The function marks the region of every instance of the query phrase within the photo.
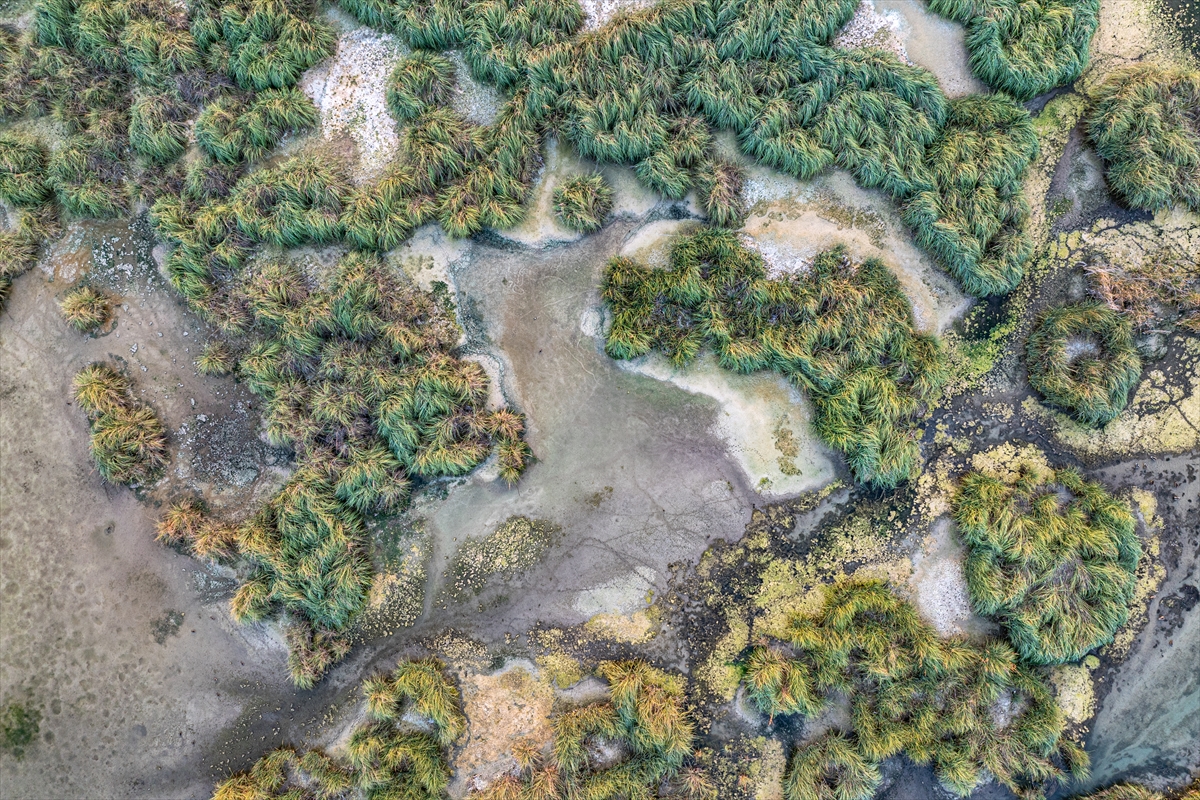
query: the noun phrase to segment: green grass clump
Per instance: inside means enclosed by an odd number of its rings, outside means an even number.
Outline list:
[[[455,83],[455,72],[453,63],[446,57],[426,51],[416,51],[399,62],[391,74],[387,89],[386,98],[389,108],[398,121],[406,124],[433,108],[449,106],[453,94]]]
[[[0,745],[18,760],[23,758],[26,750],[36,739],[40,729],[41,711],[28,703],[9,702],[0,713]]]
[[[957,639],[941,639],[911,605],[897,598],[884,582],[846,581],[827,588],[823,608],[813,616],[795,616],[787,623],[787,651],[770,645],[752,647],[743,664],[743,680],[751,700],[768,715],[797,714],[810,718],[820,713],[835,694],[847,697],[851,707],[851,733],[830,733],[796,750],[783,780],[786,800],[870,799],[881,780],[879,768],[883,761],[902,753],[916,763],[931,765],[943,786],[961,797],[970,794],[988,773],[1019,796],[1035,796],[1048,781],[1064,779],[1063,765],[1077,778],[1087,775],[1088,756],[1081,747],[1063,736],[1064,718],[1044,677],[1020,661],[1008,645],[994,640],[976,646]],[[1005,701],[1018,711],[1003,727],[995,712]]]
[[[255,172],[239,182],[231,198],[231,206],[239,228],[255,241],[286,247],[327,243],[337,240],[341,234],[340,218],[350,192],[349,182],[338,172],[314,158],[299,157],[290,160],[279,166]]]
[[[200,66],[200,52],[187,28],[186,18],[165,1],[141,3],[128,0],[80,0],[74,14],[74,25],[70,26],[74,48],[99,68],[110,72],[127,71],[139,82],[148,86],[164,86],[174,75]]]
[[[90,443],[91,455],[102,477],[109,482],[143,486],[155,479],[167,465],[169,459],[165,427],[151,408],[133,397],[131,384],[125,377],[103,364],[97,363],[89,366],[76,375],[73,383],[74,397],[87,416],[91,432]]]
[[[319,115],[311,100],[300,90],[294,87],[270,89],[249,96],[227,95],[206,106],[197,118],[195,130],[197,145],[214,160],[227,164],[259,161],[277,146],[283,136],[307,131],[316,127],[319,122]]]
[[[435,218],[437,209],[436,197],[430,190],[422,191],[420,183],[406,164],[393,168],[377,181],[358,188],[352,193],[342,218],[345,237],[349,243],[365,250],[390,251],[409,238],[417,227]]]
[[[554,737],[548,757],[536,751],[517,755],[523,766],[520,775],[501,778],[477,795],[480,800],[503,800],[520,797],[652,797],[662,784],[671,787],[662,796],[678,796],[689,772],[684,766],[691,756],[695,725],[686,705],[683,679],[658,670],[643,661],[601,662],[596,673],[609,683],[610,699],[566,709],[552,719]],[[601,743],[620,745],[620,757],[605,760],[594,747]]]
[[[947,102],[932,74],[922,69],[905,65],[894,55],[879,51],[848,51],[840,56],[840,78],[838,86],[816,119],[816,133],[822,145],[832,153],[836,164],[852,173],[860,184],[869,188],[881,187],[897,198],[907,197],[928,186],[928,177],[925,165],[925,149],[933,144],[946,120]]]
[[[450,779],[449,749],[467,730],[458,690],[446,676],[443,665],[434,659],[402,661],[391,675],[376,675],[363,682],[368,718],[351,733],[346,760],[335,759],[316,749],[301,754],[291,748],[279,748],[262,757],[249,771],[237,774],[216,785],[212,800],[246,800],[276,797],[337,797],[352,796],[378,800],[403,797],[407,800],[442,800]],[[428,727],[414,725],[405,718],[413,714],[429,722]]]
[[[495,86],[503,91],[509,91],[526,81],[527,68],[533,54],[544,51],[566,40],[581,27],[584,17],[583,10],[577,0],[481,0],[469,5],[465,28],[465,42],[464,55],[475,79]]]
[[[193,111],[175,91],[140,95],[132,106],[129,130],[130,143],[134,151],[157,164],[165,164],[176,160],[186,149],[188,133],[187,121]]]
[[[339,5],[365,24],[391,32],[399,33],[411,48],[419,50],[442,51],[459,47],[463,44],[466,36],[466,16],[469,10],[468,4],[457,0],[339,0]]]
[[[126,149],[123,141],[90,134],[81,134],[68,138],[62,147],[50,157],[48,177],[60,203],[70,212],[79,216],[100,218],[116,216],[128,211],[129,203],[124,186]]]
[[[1093,93],[1091,110],[1087,122],[1088,135],[1107,164],[1106,178],[1113,190],[1133,207],[1154,211],[1177,204],[1200,212],[1200,87],[1200,71],[1163,68],[1144,64],[1113,71]]]
[[[190,29],[211,70],[227,74],[246,90],[284,89],[294,86],[303,72],[333,53],[336,38],[331,27],[319,19],[313,0],[201,0],[192,7]]]
[[[612,208],[614,196],[611,188],[600,172],[568,179],[555,189],[553,198],[554,212],[560,223],[572,230],[588,233],[601,229]]]
[[[926,151],[925,160],[931,184],[914,194],[903,208],[904,221],[914,229],[918,243],[936,256],[969,293],[976,296],[1006,294],[1018,284],[1033,248],[1027,228],[1029,210],[1021,184],[1028,166],[1038,153],[1038,142],[1028,113],[1004,94],[966,96],[950,102],[945,126]]]
[[[1115,631],[1127,621],[1141,550],[1129,504],[1112,498],[1099,483],[1086,482],[1072,468],[1049,472],[1025,467],[1010,483],[976,471],[966,476],[954,501],[954,515],[969,550],[964,569],[973,606],[978,613],[996,617],[1004,624],[1015,647],[1026,660],[1039,664],[1056,664],[1078,660],[1095,647],[1111,642]]]
[[[966,41],[973,73],[994,89],[1006,92],[1023,101],[1070,83],[1079,77],[1088,62],[1091,41],[1098,25],[1100,0],[938,0],[931,0],[930,7],[934,12],[966,25]]]
[[[890,489],[907,479],[919,465],[920,455],[910,421],[945,378],[944,356],[939,340],[916,332],[910,305],[891,272],[877,260],[853,264],[841,247],[819,254],[808,273],[769,281],[760,256],[744,247],[731,231],[708,230],[681,239],[673,246],[670,270],[651,270],[623,258],[613,259],[606,272],[603,296],[615,316],[605,349],[613,358],[629,359],[659,348],[677,364],[685,364],[707,347],[714,349],[722,366],[742,373],[774,368],[814,399],[816,432],[824,441],[843,452],[857,480]]]
[[[84,286],[73,290],[66,295],[59,305],[66,321],[80,333],[92,333],[107,323],[112,318],[112,303],[107,295],[91,287]]]
[[[1054,307],[1040,314],[1027,343],[1026,354],[1030,385],[1049,402],[1065,409],[1081,422],[1088,425],[1103,425],[1116,417],[1127,405],[1129,393],[1141,375],[1141,362],[1134,344],[1130,322],[1114,311],[1097,303],[1089,303]]]
[[[40,205],[49,199],[51,191],[46,182],[47,155],[45,150],[39,143],[24,138],[6,134],[0,136],[0,199],[15,206],[23,207]]]

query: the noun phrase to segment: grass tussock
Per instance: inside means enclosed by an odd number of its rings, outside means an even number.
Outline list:
[[[289,159],[280,166],[256,172],[241,180],[230,199],[233,214],[241,231],[255,241],[286,247],[334,242],[342,235],[341,216],[350,192],[348,180],[334,169],[313,158]]]
[[[125,189],[127,146],[124,140],[87,133],[69,137],[62,147],[52,155],[49,162],[48,177],[58,200],[66,210],[77,216],[103,218],[125,214],[129,209],[129,198]]]
[[[81,333],[93,333],[109,322],[112,317],[112,301],[107,295],[91,287],[78,287],[69,292],[60,303],[60,308],[68,324]]]
[[[195,498],[186,498],[171,505],[157,524],[156,538],[160,543],[181,547],[201,559],[216,562],[230,562],[236,557],[238,527],[212,519],[203,503]]]
[[[747,210],[743,194],[744,172],[738,165],[726,162],[711,162],[698,172],[696,183],[701,206],[710,223],[717,227],[726,228],[739,228],[745,220]]]
[[[315,128],[319,121],[319,115],[311,100],[300,89],[290,87],[278,89],[269,89],[249,96],[228,94],[207,105],[196,120],[195,133],[197,143],[204,152],[214,160],[230,165],[259,161],[278,145],[285,135],[303,132]]]
[[[485,791],[471,795],[478,800],[504,800],[508,798],[535,797],[553,800],[578,797],[650,797],[663,785],[665,796],[679,796],[690,787],[697,799],[716,797],[704,777],[685,767],[692,754],[694,724],[687,708],[683,680],[656,669],[642,661],[602,662],[596,672],[609,683],[610,699],[566,709],[552,719],[554,738],[548,754],[536,751],[518,753],[521,774],[492,782]],[[606,758],[601,743],[620,753]]]
[[[1081,747],[1063,736],[1064,718],[1046,681],[1003,642],[992,641],[976,646],[957,639],[941,639],[907,602],[899,600],[882,581],[845,581],[827,589],[823,608],[813,616],[797,616],[788,623],[786,646],[755,646],[743,664],[743,681],[750,697],[764,713],[817,716],[836,693],[850,699],[852,731],[828,733],[793,753],[783,782],[786,800],[833,800],[837,798],[870,798],[881,781],[880,764],[901,753],[916,763],[931,765],[944,788],[966,797],[989,773],[1018,796],[1038,796],[1048,782],[1065,779],[1064,768],[1078,778],[1087,774],[1088,759]],[[997,709],[1002,705],[1018,710],[1007,724],[1000,723]]]
[[[1089,425],[1103,425],[1116,417],[1127,405],[1129,394],[1141,375],[1141,362],[1134,344],[1131,323],[1112,310],[1096,302],[1054,307],[1039,315],[1027,343],[1026,354],[1030,385],[1049,402],[1066,410],[1082,423]]]
[[[228,344],[220,340],[216,340],[206,345],[196,363],[197,369],[200,374],[208,376],[221,376],[231,374],[236,368],[237,362],[236,354]]]
[[[390,76],[386,96],[388,107],[399,122],[404,123],[410,122],[430,110],[450,105],[455,86],[455,72],[453,62],[444,56],[426,51],[416,51],[399,62]]]
[[[1098,25],[1100,0],[1025,0],[1019,3],[1008,0],[931,0],[931,10],[965,25],[967,46],[973,73],[994,89],[1006,92],[1023,101],[1072,82],[1081,75],[1088,62],[1091,41]]]
[[[45,148],[35,141],[23,137],[6,134],[0,136],[0,200],[18,207],[38,206],[50,199],[50,188],[46,182],[47,154]]]
[[[104,364],[96,363],[87,367],[77,374],[73,383],[73,392],[76,401],[87,416],[91,432],[90,451],[98,471],[104,479],[114,484],[145,485],[156,479],[168,463],[167,438],[164,426],[152,409],[133,396],[131,383],[122,375]]]
[[[606,273],[603,294],[615,317],[605,349],[612,358],[631,359],[658,348],[677,364],[686,364],[705,348],[711,348],[725,368],[745,373],[763,369],[775,369],[809,394],[815,405],[815,428],[824,441],[844,453],[857,480],[890,489],[907,479],[921,460],[911,420],[944,379],[944,355],[938,339],[917,333],[909,304],[892,273],[876,260],[853,264],[840,247],[819,255],[808,272],[775,280],[767,279],[761,257],[743,246],[732,232],[709,230],[680,239],[673,247],[670,270],[651,270],[626,259],[613,259]]]
[[[192,109],[176,91],[142,93],[133,103],[130,114],[129,133],[130,145],[135,152],[156,164],[167,164],[179,158],[186,149],[188,138],[188,121],[192,114]]]
[[[555,189],[553,197],[554,213],[561,224],[569,229],[585,233],[593,232],[601,228],[612,209],[614,198],[613,190],[599,172],[568,179]]]
[[[1155,211],[1174,205],[1186,206],[1193,211],[1200,211],[1200,113],[1200,72],[1141,64],[1114,71],[1093,91],[1092,107],[1087,120],[1088,135],[1107,164],[1106,177],[1110,186],[1129,206]]]
[[[365,680],[363,688],[367,709],[366,720],[351,733],[346,760],[333,758],[316,749],[302,753],[286,747],[273,750],[256,762],[249,771],[233,775],[215,787],[213,800],[248,800],[273,797],[325,797],[404,798],[408,800],[441,800],[450,779],[448,748],[464,734],[466,726],[457,689],[445,675],[443,664],[432,659],[401,662],[391,675],[378,675]],[[428,726],[418,726],[406,721],[406,715],[414,715],[428,722]]]
[[[1100,484],[1086,481],[1072,468],[1049,472],[1024,467],[1011,483],[976,471],[966,476],[954,501],[954,515],[969,552],[964,569],[973,608],[979,613],[999,618],[1022,658],[1037,664],[1055,664],[1076,661],[1094,648],[1110,642],[1118,628],[1127,621],[1141,550],[1129,504],[1113,498]]]

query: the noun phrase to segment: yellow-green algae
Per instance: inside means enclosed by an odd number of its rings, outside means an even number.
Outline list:
[[[466,541],[460,547],[448,569],[447,593],[452,597],[458,599],[477,594],[483,589],[489,578],[495,575],[511,577],[536,564],[553,539],[556,529],[549,523],[520,516],[513,516],[500,525],[484,539]]]

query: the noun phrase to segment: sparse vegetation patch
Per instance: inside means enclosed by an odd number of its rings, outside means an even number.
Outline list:
[[[532,746],[515,754],[521,769],[520,775],[502,777],[474,796],[478,800],[511,800],[524,797],[649,797],[666,784],[670,796],[682,796],[702,800],[715,800],[715,792],[702,773],[687,764],[693,751],[694,724],[686,707],[683,680],[656,669],[642,661],[602,662],[596,672],[609,683],[610,699],[565,709],[552,719],[554,738],[548,754]]]
[[[479,593],[488,579],[494,575],[511,577],[535,565],[542,554],[550,544],[556,529],[544,521],[515,516],[508,519],[486,538],[464,542],[454,557],[446,573],[452,583],[449,589],[451,596],[460,597]]]
[[[858,480],[891,489],[908,478],[919,464],[920,456],[911,421],[921,406],[938,388],[944,376],[944,354],[937,338],[917,333],[908,301],[891,272],[877,260],[854,264],[841,248],[820,254],[808,272],[769,281],[759,255],[743,246],[734,233],[712,230],[681,238],[673,247],[670,270],[649,269],[624,258],[613,259],[606,272],[603,296],[615,316],[605,349],[613,358],[634,358],[659,348],[678,364],[687,364],[706,346],[715,350],[722,366],[742,373],[774,368],[808,393],[816,407],[815,427],[823,440],[846,454],[850,468]]]
[[[169,462],[165,428],[152,408],[134,397],[130,381],[112,368],[96,362],[76,374],[73,385],[75,399],[87,416],[91,432],[90,445],[92,457],[101,476],[109,482],[133,485],[145,485],[155,480]]]
[[[1056,664],[1080,660],[1089,650],[1112,641],[1114,633],[1128,620],[1141,550],[1129,504],[1112,497],[1100,484],[1084,481],[1075,469],[1048,471],[1024,464],[1009,482],[979,471],[966,475],[954,502],[954,515],[969,552],[964,566],[971,602],[977,612],[1000,619],[1021,657],[1035,664]]]
[[[41,713],[39,709],[28,703],[9,702],[0,713],[0,745],[18,760],[23,758],[27,749],[36,739],[40,729]]]
[[[467,731],[458,690],[445,676],[443,665],[432,659],[401,662],[390,675],[378,675],[363,682],[367,721],[356,728],[351,735],[346,759],[335,758],[315,749],[301,753],[289,747],[276,749],[259,759],[249,771],[232,776],[216,786],[212,800],[256,800],[260,798],[361,796],[370,799],[441,800],[450,779],[449,748]]]

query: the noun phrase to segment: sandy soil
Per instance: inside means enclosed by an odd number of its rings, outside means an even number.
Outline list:
[[[111,797],[204,797],[212,785],[203,753],[217,735],[253,707],[271,703],[284,688],[281,650],[254,645],[229,622],[224,603],[233,583],[225,576],[153,542],[157,498],[179,491],[221,486],[224,495],[209,492],[212,502],[234,508],[273,483],[276,455],[258,441],[247,395],[227,381],[198,381],[191,360],[206,336],[204,328],[165,293],[162,281],[135,258],[145,241],[145,228],[113,224],[77,229],[60,246],[75,247],[78,262],[98,261],[94,282],[122,295],[115,331],[92,339],[69,330],[58,312],[57,299],[70,286],[60,276],[75,269],[72,259],[62,258],[56,282],[35,271],[19,279],[0,321],[0,579],[4,600],[0,623],[0,693],[5,701],[30,701],[43,711],[41,739],[21,762],[3,754],[4,795],[16,798]],[[99,358],[122,364],[171,431],[172,467],[147,504],[127,489],[104,484],[90,464],[86,420],[70,399],[70,382],[78,369]]]

